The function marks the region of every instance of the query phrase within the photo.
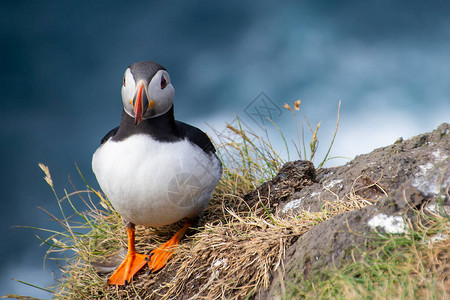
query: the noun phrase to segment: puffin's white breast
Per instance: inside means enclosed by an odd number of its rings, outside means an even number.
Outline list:
[[[102,189],[114,207],[126,220],[140,225],[155,226],[170,224],[187,217],[193,217],[201,213],[209,201],[213,190],[221,175],[221,163],[215,154],[208,154],[186,139],[175,142],[161,142],[153,140],[150,136],[142,134],[133,136],[121,141],[106,141],[94,154],[92,164],[93,170]]]

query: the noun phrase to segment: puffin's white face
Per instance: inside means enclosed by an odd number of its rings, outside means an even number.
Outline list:
[[[135,119],[136,127],[142,119],[147,119],[158,116],[167,112],[172,106],[175,92],[170,80],[169,73],[165,70],[158,70],[152,78],[145,78],[148,73],[140,74],[133,74],[129,66],[125,72],[123,79],[123,84],[121,92],[124,108],[129,115]]]

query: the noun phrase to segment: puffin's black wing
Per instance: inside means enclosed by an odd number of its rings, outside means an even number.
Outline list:
[[[178,121],[174,121],[176,122],[176,126],[179,134],[182,138],[186,137],[189,141],[200,147],[201,149],[207,153],[215,152],[216,150],[212,143],[208,137],[204,132],[197,128],[188,124]]]
[[[101,141],[101,144],[103,144],[116,134],[118,132],[119,126],[113,129],[104,136]]]

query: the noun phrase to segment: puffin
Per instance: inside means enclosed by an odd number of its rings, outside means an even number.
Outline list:
[[[127,285],[136,273],[146,265],[150,267],[149,274],[154,273],[162,269],[173,255],[174,249],[189,228],[209,203],[214,189],[222,175],[222,164],[211,141],[203,131],[191,125],[175,120],[173,103],[175,92],[168,71],[160,64],[150,61],[142,61],[130,65],[125,71],[121,90],[123,109],[120,125],[106,134],[92,158],[92,169],[102,190],[116,210],[124,220],[128,238],[128,247],[125,259],[108,279],[109,285]],[[171,239],[154,250],[149,255],[136,252],[135,245],[135,225],[156,227],[175,223],[184,219],[184,225]]]

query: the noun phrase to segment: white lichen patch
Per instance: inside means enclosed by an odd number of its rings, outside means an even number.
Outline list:
[[[442,176],[438,169],[439,167],[432,163],[428,162],[428,163],[419,166],[419,170],[416,175],[414,181],[413,179],[412,185],[426,195],[432,194],[437,195],[440,193],[440,189],[444,188],[450,184],[450,179],[448,178],[442,182],[441,176]],[[432,153],[436,157],[442,158],[439,149]]]
[[[406,228],[405,223],[402,217],[400,216],[388,216],[385,214],[381,213],[374,216],[368,221],[368,225],[373,229],[379,228],[383,228],[386,233],[397,234],[399,234],[404,233]]]
[[[318,195],[320,195],[320,192],[314,192],[312,193],[311,193],[310,197],[312,198]]]
[[[437,195],[440,193],[440,189],[441,187],[439,183],[440,177],[439,179],[439,174],[435,174],[432,176],[420,176],[416,177],[412,183],[412,187],[413,186],[422,192],[426,195],[428,195],[432,194]]]
[[[342,181],[342,179],[335,179],[337,180],[333,180],[327,184],[324,188],[326,189],[330,189],[334,187],[336,185],[341,183]]]
[[[437,213],[436,204],[432,203],[434,204],[430,204],[426,206],[427,209],[433,213],[437,214],[435,213]]]
[[[298,208],[301,204],[304,198],[304,197],[296,199],[295,199],[287,203],[286,204],[283,208],[282,213],[288,213],[288,212]]]
[[[419,166],[419,170],[416,175],[412,185],[427,195],[431,194],[438,195],[440,194],[442,188],[444,189],[450,185],[450,178],[442,178],[442,172],[438,170],[443,168],[439,165],[449,157],[445,153],[441,153],[441,149],[437,149],[432,152],[434,159],[434,163],[429,162],[425,164]]]
[[[442,161],[448,158],[448,156],[444,154],[445,155],[441,154],[440,149],[437,149],[433,152],[432,153],[433,155],[438,162]]]
[[[427,174],[428,170],[432,169],[433,168],[433,164],[432,163],[428,163],[424,165],[421,165],[419,166],[420,170],[419,176],[425,176]]]

